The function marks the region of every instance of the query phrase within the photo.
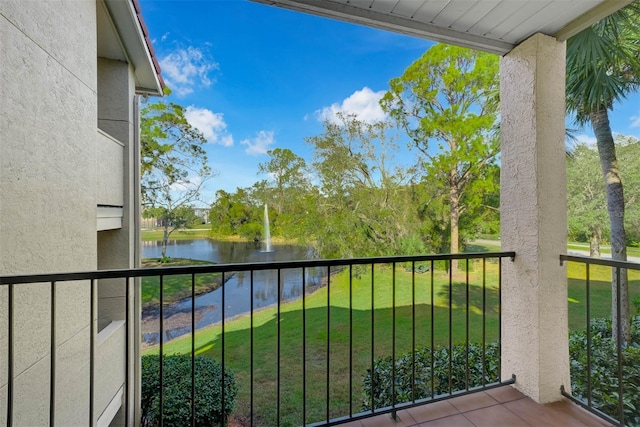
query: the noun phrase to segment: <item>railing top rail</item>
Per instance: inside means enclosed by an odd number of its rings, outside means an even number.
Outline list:
[[[578,262],[583,263],[600,265],[621,268],[633,270],[640,270],[640,263],[633,262],[627,261],[618,261],[610,259],[606,259],[594,258],[586,256],[574,255],[568,255],[560,254],[560,262],[561,264],[566,261]]]
[[[178,267],[161,267],[89,271],[79,272],[44,274],[8,275],[0,275],[0,285],[82,280],[142,277],[157,276],[161,275],[165,276],[185,274],[194,274],[266,270],[341,266],[354,265],[382,264],[429,261],[442,261],[458,259],[509,258],[514,259],[516,254],[512,250],[502,252],[485,252],[454,254],[441,254],[377,257],[330,259],[268,262],[218,264]]]

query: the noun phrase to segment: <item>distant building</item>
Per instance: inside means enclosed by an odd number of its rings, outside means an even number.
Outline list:
[[[209,217],[210,213],[210,208],[194,208],[194,211],[195,215],[201,218],[203,224],[207,224],[211,222]]]

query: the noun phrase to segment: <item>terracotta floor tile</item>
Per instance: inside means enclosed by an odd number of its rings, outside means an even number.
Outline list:
[[[472,423],[466,418],[463,415],[459,414],[453,416],[442,418],[435,420],[426,422],[419,425],[421,427],[474,427]]]
[[[550,404],[544,405],[545,408],[553,412],[555,416],[559,416],[571,418],[581,423],[586,426],[603,426],[612,427],[612,424],[590,413],[569,400],[563,400],[563,401]]]
[[[465,412],[496,405],[499,403],[489,395],[484,392],[478,392],[470,395],[458,397],[448,400],[459,412]]]
[[[362,424],[360,420],[355,420],[357,421],[353,421],[343,424],[341,424],[341,426],[346,427],[362,427]]]
[[[521,393],[513,387],[508,385],[488,390],[487,389],[486,393],[499,402],[503,403],[523,398],[526,396]]]
[[[522,395],[510,386],[505,386],[485,392],[481,392],[398,411],[396,421],[388,414],[352,422],[343,425],[351,427],[479,427],[522,427],[526,426],[541,427],[613,427],[605,421],[590,413],[568,400],[546,405],[539,405],[531,399]]]
[[[421,423],[452,415],[459,414],[458,410],[447,401],[441,401],[439,402],[431,403],[408,409],[407,410],[416,422],[417,423]]]
[[[504,406],[522,418],[530,424],[534,426],[582,427],[601,426],[606,426],[610,425],[603,420],[583,410],[576,405],[570,402],[564,401],[546,405],[540,405],[529,398],[506,403]]]
[[[416,423],[409,413],[408,414],[405,410],[397,412],[395,420],[388,414],[379,415],[375,417],[361,420],[362,426],[365,427],[406,427],[411,426],[416,424]]]
[[[490,407],[484,408],[464,413],[464,416],[477,427],[529,427],[529,424],[508,409],[501,405],[497,405]]]

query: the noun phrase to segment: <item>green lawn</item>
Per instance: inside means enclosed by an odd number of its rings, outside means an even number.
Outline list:
[[[190,296],[192,291],[191,286],[191,275],[163,276],[163,300],[165,304],[169,304]],[[141,299],[143,307],[153,304],[157,304],[160,300],[159,290],[160,281],[159,277],[152,276],[142,278],[141,294]],[[195,276],[195,291],[196,295],[217,289],[221,283],[221,273],[209,273],[207,274],[200,274]],[[201,265],[211,265],[213,262],[197,260],[177,258],[172,258],[168,263],[161,263],[154,259],[142,259],[142,267],[171,267]]]
[[[582,250],[589,251],[589,243],[579,243],[571,242],[567,244],[569,250]],[[628,246],[627,249],[627,255],[634,257],[640,257],[640,248],[636,247],[632,247]],[[611,254],[611,251],[609,247],[601,247],[601,254]]]
[[[302,425],[303,362],[306,369],[307,423],[322,420],[325,416],[325,402],[327,374],[330,380],[330,417],[336,417],[349,412],[349,379],[352,379],[354,412],[359,412],[361,406],[362,380],[371,363],[371,359],[392,354],[395,315],[395,350],[397,355],[410,351],[415,331],[416,347],[431,346],[431,309],[434,313],[433,338],[436,346],[447,346],[449,342],[449,306],[448,275],[441,265],[434,270],[433,305],[431,298],[431,272],[415,275],[415,289],[412,285],[412,274],[402,266],[396,266],[395,311],[393,307],[392,268],[380,265],[374,269],[373,308],[371,268],[355,271],[350,289],[348,270],[332,275],[330,287],[324,287],[306,297],[304,301],[300,300],[282,305],[279,317],[281,347],[280,351],[281,425]],[[276,414],[274,399],[277,389],[278,308],[268,308],[255,313],[253,321],[254,412],[261,417],[255,420],[258,425],[273,425]],[[252,333],[250,316],[246,316],[225,323],[225,366],[234,370],[239,389],[236,413],[248,417],[250,397],[251,337]],[[483,321],[481,261],[472,262],[469,280],[469,341],[481,342]],[[467,326],[466,309],[466,280],[464,276],[454,278],[451,303],[452,343],[461,343],[466,340]],[[486,342],[497,340],[497,262],[487,262],[487,287],[484,295],[486,310]],[[196,351],[221,360],[221,329],[220,325],[199,330],[196,334]],[[190,353],[191,337],[187,336],[164,344],[165,354]],[[307,358],[303,361],[303,322]],[[328,340],[330,360],[328,371],[326,357]],[[350,353],[353,358],[353,370],[349,371]],[[350,293],[352,297],[352,309],[350,318]],[[373,332],[375,345],[370,345]],[[411,306],[415,297],[415,311]],[[350,338],[353,351],[349,352]]]
[[[210,237],[210,226],[206,224],[195,228],[175,230],[169,237],[170,240],[183,240],[202,239]],[[163,238],[163,230],[158,228],[159,229],[147,230],[143,230],[141,233],[141,237],[142,241],[161,241]]]
[[[487,285],[483,293],[482,260],[470,261],[469,287],[464,273],[454,277],[450,301],[448,284],[449,276],[442,263],[436,263],[434,271],[415,275],[415,286],[412,282],[413,275],[399,264],[395,270],[395,290],[393,284],[394,269],[387,265],[376,265],[372,276],[371,267],[354,269],[351,282],[347,268],[331,276],[330,284],[299,300],[282,304],[280,308],[272,307],[255,312],[253,318],[243,316],[224,323],[225,367],[234,370],[239,390],[235,414],[248,418],[252,388],[256,425],[271,425],[275,422],[278,375],[280,384],[280,419],[283,426],[304,424],[324,420],[326,411],[327,379],[329,383],[330,418],[349,414],[349,397],[353,396],[353,412],[360,412],[363,377],[371,366],[371,359],[391,355],[395,345],[396,356],[411,350],[415,335],[416,347],[430,346],[432,339],[436,346],[448,346],[450,339],[454,344],[465,342],[468,333],[470,342],[482,342],[484,328],[486,342],[496,341],[498,334],[498,265],[496,260],[486,260],[485,280]],[[586,328],[585,266],[571,261],[568,265],[569,327],[573,330]],[[610,315],[610,269],[594,265],[590,270],[591,288],[591,317],[606,317]],[[196,352],[221,360],[222,330],[220,324],[197,330],[195,337]],[[165,354],[191,352],[191,335],[164,344]],[[640,272],[630,272],[632,299],[640,297]],[[306,419],[302,420],[303,384],[303,371],[306,376]],[[472,252],[490,249],[484,245],[466,248]],[[278,334],[280,338],[280,368],[278,372]],[[467,321],[467,289],[469,294],[469,317]],[[150,348],[147,353],[157,352],[157,348]],[[460,261],[460,268],[464,268],[464,261]]]

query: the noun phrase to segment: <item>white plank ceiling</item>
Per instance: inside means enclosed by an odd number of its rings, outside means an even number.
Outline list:
[[[262,3],[402,33],[432,40],[450,43],[500,54],[504,54],[535,33],[542,33],[564,40],[600,19],[628,4],[633,0],[252,0]]]

